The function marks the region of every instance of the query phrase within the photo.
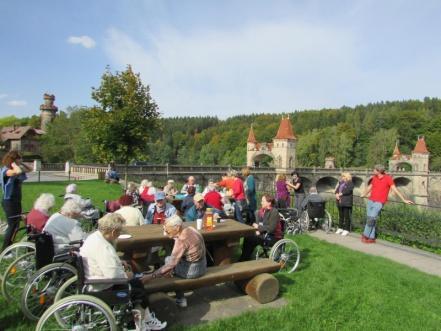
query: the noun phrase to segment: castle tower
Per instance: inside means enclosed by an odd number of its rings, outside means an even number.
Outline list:
[[[413,169],[414,173],[416,173],[413,177],[413,189],[414,199],[417,204],[427,205],[428,201],[428,195],[429,173],[429,158],[430,154],[427,148],[425,141],[424,136],[419,136],[414,149],[413,149],[411,157],[413,165]]]
[[[247,142],[247,166],[252,167],[254,166],[253,155],[253,151],[257,150],[256,149],[257,141],[254,134],[253,127],[251,126],[248,137]]]
[[[41,113],[40,115],[41,119],[41,125],[40,125],[42,130],[45,131],[47,130],[47,125],[52,122],[55,117],[57,110],[58,112],[58,107],[54,105],[55,96],[52,93],[52,95],[45,93],[44,96],[44,104],[40,105],[40,109]]]
[[[424,136],[419,136],[414,149],[412,152],[412,159],[414,163],[414,167],[416,167],[412,170],[422,172],[420,171],[428,172],[429,170],[429,156],[430,154],[427,148],[425,141]]]
[[[296,141],[297,139],[292,128],[290,120],[288,115],[287,119],[282,117],[278,131],[276,135],[273,139],[272,152],[275,158],[274,161],[275,167],[281,169],[290,169],[295,168],[296,158]]]

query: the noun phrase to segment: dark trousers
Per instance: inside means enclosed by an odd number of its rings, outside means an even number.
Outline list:
[[[144,308],[148,308],[148,297],[145,289],[143,284],[141,280],[137,278],[133,278],[129,281],[130,287],[130,294],[131,300],[134,305],[139,304]],[[114,285],[107,291],[123,290],[127,289],[127,285]]]
[[[246,261],[251,259],[251,256],[256,246],[260,245],[262,246],[266,245],[267,246],[272,246],[277,240],[269,236],[265,237],[264,235],[257,235],[253,236],[245,237],[243,242],[242,253],[240,258],[239,261]]]
[[[338,207],[339,211],[339,228],[343,229],[344,230],[351,231],[351,221],[352,211],[352,207]]]
[[[21,218],[22,209],[21,206],[21,201],[13,200],[2,200],[2,206],[6,215],[7,221],[8,226],[5,232],[3,246],[2,251],[12,243],[15,234],[18,229]]]

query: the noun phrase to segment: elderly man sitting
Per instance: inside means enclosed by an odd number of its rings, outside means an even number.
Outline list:
[[[144,330],[160,330],[166,327],[166,322],[161,323],[149,309],[145,291],[143,286],[142,279],[135,278],[131,271],[125,270],[128,266],[122,263],[117,254],[113,244],[120,234],[123,226],[125,222],[121,215],[108,213],[98,221],[98,230],[91,234],[86,240],[80,250],[80,254],[83,259],[85,275],[86,279],[116,279],[127,278],[131,287],[131,299],[137,309],[133,311],[137,331]],[[102,291],[108,289],[117,289],[119,285],[91,285],[90,291]]]
[[[193,206],[186,210],[184,217],[186,221],[195,221],[196,219],[200,219],[204,217],[207,208],[212,208],[213,213],[215,216],[215,218],[220,218],[218,217],[224,218],[226,217],[222,210],[218,209],[206,204],[204,200],[204,196],[202,194],[198,193],[193,197],[194,202]]]
[[[183,221],[179,216],[175,215],[167,219],[164,225],[164,234],[170,238],[174,239],[174,245],[171,256],[166,257],[164,266],[154,272],[153,274],[145,276],[145,281],[151,278],[163,277],[172,274],[182,278],[198,278],[205,274],[207,270],[206,253],[204,240],[201,234],[193,227],[183,227]],[[187,307],[187,302],[183,292],[176,291],[176,304],[181,307]]]
[[[165,200],[166,197],[164,191],[157,191],[155,194],[155,202],[149,205],[145,220],[145,224],[163,224],[166,218],[168,218],[176,214],[176,208]]]
[[[52,235],[54,246],[55,254],[61,253],[67,250],[70,242],[86,239],[86,233],[84,233],[79,222],[75,219],[81,216],[81,208],[74,200],[67,200],[61,208],[60,212],[55,213],[49,218],[42,230]]]

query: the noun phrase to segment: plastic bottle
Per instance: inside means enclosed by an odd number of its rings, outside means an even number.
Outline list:
[[[213,229],[213,212],[212,208],[207,208],[204,215],[204,227],[206,231],[212,231]]]

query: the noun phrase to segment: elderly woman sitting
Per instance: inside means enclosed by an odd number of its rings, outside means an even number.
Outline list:
[[[128,265],[123,263],[119,258],[113,244],[120,234],[125,221],[121,214],[107,214],[98,221],[98,230],[91,234],[86,240],[80,250],[80,254],[83,259],[85,275],[86,279],[116,279],[127,278],[131,287],[131,298],[136,310],[133,311],[135,319],[136,330],[160,330],[166,327],[167,323],[161,323],[149,310],[145,291],[141,280],[134,277],[133,273],[129,270],[126,272]],[[118,285],[91,285],[90,291],[103,291],[109,289],[118,289]]]
[[[81,210],[81,216],[87,219],[97,220],[100,216],[100,211],[96,208],[93,205],[91,199],[83,199],[77,192],[77,185],[75,184],[69,184],[66,188],[66,193],[64,196],[64,200],[72,200],[74,201],[80,206]]]
[[[45,225],[49,218],[49,212],[53,207],[55,203],[55,198],[53,194],[47,193],[42,193],[37,199],[34,204],[33,209],[29,213],[26,218],[27,222],[27,225],[31,226],[33,232],[38,232],[38,233],[42,231]]]
[[[54,213],[48,220],[43,229],[46,232],[52,235],[54,246],[55,254],[61,253],[67,250],[68,246],[71,241],[83,240],[87,237],[76,218],[80,217],[81,209],[79,205],[74,200],[67,200],[61,208],[60,212]]]
[[[152,274],[146,277],[154,278],[168,276],[173,274],[182,278],[198,278],[205,274],[207,270],[206,253],[204,240],[201,234],[193,227],[183,227],[183,220],[176,215],[166,219],[164,226],[164,234],[170,238],[174,239],[174,245],[171,256],[166,257],[164,266],[157,270]],[[176,291],[176,304],[181,307],[187,307],[187,302],[183,292]]]

